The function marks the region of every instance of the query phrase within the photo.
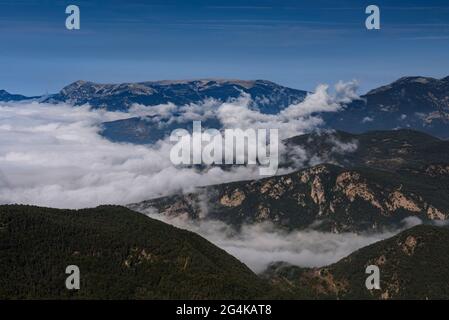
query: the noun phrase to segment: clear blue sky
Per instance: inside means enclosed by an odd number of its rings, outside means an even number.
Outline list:
[[[331,83],[341,80],[359,79],[363,91],[408,75],[420,75],[441,77],[449,75],[449,2],[436,0],[420,1],[347,1],[217,0],[94,1],[0,0],[0,89],[31,95],[59,91],[63,86],[80,79],[102,82],[122,82],[167,79],[187,79],[203,77],[216,77],[271,80],[292,87],[311,90],[319,83]],[[381,9],[381,31],[367,31],[364,26],[365,6],[376,3]],[[81,8],[81,31],[69,31],[65,29],[65,6],[75,4]]]

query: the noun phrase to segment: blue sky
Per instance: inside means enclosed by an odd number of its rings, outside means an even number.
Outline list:
[[[406,75],[419,75],[441,77],[449,75],[449,3],[445,1],[354,1],[350,0],[338,1],[227,0],[191,1],[186,0],[122,1],[66,1],[0,0],[0,89],[31,95],[57,92],[65,85],[79,79],[103,82],[126,82],[167,79],[188,79],[204,77],[215,77],[253,79],[265,79],[296,88],[311,90],[319,83],[333,83],[339,80],[359,79],[362,92]],[[381,31],[369,31],[365,29],[365,6],[376,3],[381,9]],[[81,12],[81,30],[71,31],[65,29],[65,7],[70,4],[79,5]]]

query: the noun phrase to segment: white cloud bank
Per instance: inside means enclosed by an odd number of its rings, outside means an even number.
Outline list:
[[[304,101],[291,105],[274,115],[270,114],[264,114],[256,110],[249,109],[250,99],[250,95],[243,95],[237,100],[225,103],[221,105],[217,112],[217,117],[225,128],[239,128],[243,129],[250,128],[278,128],[281,139],[285,139],[311,130],[323,124],[323,120],[318,113],[333,112],[338,112],[343,108],[343,104],[359,98],[356,93],[357,87],[357,82],[353,81],[345,83],[340,82],[335,85],[334,89],[334,93],[329,93],[329,85],[319,85],[314,92],[307,95]]]
[[[254,127],[279,128],[283,136],[296,135],[312,129],[321,123],[321,119],[312,113],[320,111],[338,111],[341,107],[340,102],[347,101],[354,95],[354,84],[340,84],[335,88],[335,94],[329,94],[326,86],[319,86],[315,93],[308,95],[304,102],[289,107],[276,115],[266,115],[249,108],[250,96],[243,96],[239,99],[217,105],[217,101],[209,100],[200,105],[175,106],[171,104],[152,107],[134,106],[130,113],[112,112],[101,110],[91,110],[88,106],[76,107],[65,104],[56,105],[33,102],[0,103],[0,203],[19,203],[64,208],[79,208],[107,204],[123,204],[132,203],[198,186],[240,180],[260,178],[257,167],[239,167],[227,172],[215,167],[203,173],[190,168],[177,168],[172,165],[169,158],[171,144],[166,141],[160,141],[152,146],[140,146],[110,142],[99,135],[101,123],[146,114],[157,118],[172,118],[176,121],[203,120],[215,115],[219,118],[225,127]]]
[[[241,179],[255,178],[258,174],[255,168],[240,167],[230,172],[225,172],[218,168],[214,168],[203,174],[191,169],[182,169],[172,166],[169,158],[170,144],[161,142],[152,147],[113,143],[101,137],[98,133],[102,122],[130,116],[129,115],[98,110],[91,110],[86,106],[74,108],[69,105],[58,105],[34,103],[0,103],[0,203],[19,203],[64,208],[78,208],[94,206],[102,204],[126,204],[200,185],[212,184]]]

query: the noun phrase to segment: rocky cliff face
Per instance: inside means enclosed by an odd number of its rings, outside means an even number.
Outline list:
[[[169,216],[185,216],[191,219],[218,219],[238,227],[244,224],[267,221],[288,229],[298,229],[311,228],[335,232],[376,230],[387,227],[399,226],[404,218],[416,217],[425,221],[436,220],[444,220],[449,218],[449,198],[443,196],[449,192],[449,176],[432,176],[428,171],[443,170],[447,167],[430,166],[419,172],[399,174],[366,168],[349,169],[327,164],[323,164],[286,175],[246,182],[239,182],[201,188],[197,192],[150,200],[137,204],[130,205],[130,208],[145,212],[154,212]]]

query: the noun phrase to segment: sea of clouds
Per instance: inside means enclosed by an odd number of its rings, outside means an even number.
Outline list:
[[[334,92],[330,93],[327,86],[321,85],[302,102],[288,107],[276,115],[263,114],[249,107],[250,98],[247,94],[227,102],[208,101],[199,105],[175,106],[171,104],[148,107],[136,105],[127,112],[110,112],[100,109],[93,109],[88,106],[74,106],[67,104],[50,104],[35,102],[0,102],[0,203],[18,203],[63,208],[79,208],[96,206],[102,204],[128,204],[183,190],[190,190],[197,186],[234,181],[260,178],[257,167],[243,166],[224,171],[217,167],[201,171],[191,168],[174,167],[169,158],[172,145],[167,138],[152,145],[137,145],[110,142],[99,134],[103,122],[129,118],[135,116],[151,115],[153,120],[177,121],[204,120],[212,116],[217,117],[225,128],[278,128],[281,139],[310,131],[322,124],[322,119],[315,112],[336,112],[342,108],[342,104],[356,98],[356,83],[337,83]],[[299,151],[302,162],[307,156]],[[277,174],[286,173],[280,169]]]
[[[357,98],[355,83],[337,83],[331,94],[327,86],[321,85],[302,102],[292,105],[275,115],[263,114],[250,107],[251,98],[243,93],[240,98],[225,102],[209,100],[197,105],[176,106],[171,104],[150,107],[135,105],[127,112],[114,112],[82,106],[33,102],[0,102],[0,204],[18,203],[61,208],[78,208],[91,207],[103,204],[129,204],[180,191],[190,191],[197,186],[260,178],[258,167],[240,166],[227,171],[217,167],[202,170],[174,167],[169,158],[172,145],[167,138],[152,145],[138,145],[111,142],[100,135],[102,122],[129,118],[136,116],[150,116],[152,121],[179,122],[217,118],[225,128],[277,128],[282,139],[310,131],[322,125],[322,119],[317,112],[337,112],[343,108],[343,104]],[[306,231],[286,233],[268,224],[246,225],[239,233],[220,222],[204,221],[200,224],[183,221],[165,220],[171,223],[198,233],[243,261],[255,271],[260,272],[272,261],[284,261],[303,266],[320,266],[334,262],[358,248],[392,235],[392,231],[373,235],[335,234]],[[297,156],[300,163],[312,163],[303,150],[298,150]],[[336,143],[338,153],[350,151],[357,146],[340,146]],[[320,159],[311,159],[317,163]],[[281,169],[278,174],[285,173]]]

